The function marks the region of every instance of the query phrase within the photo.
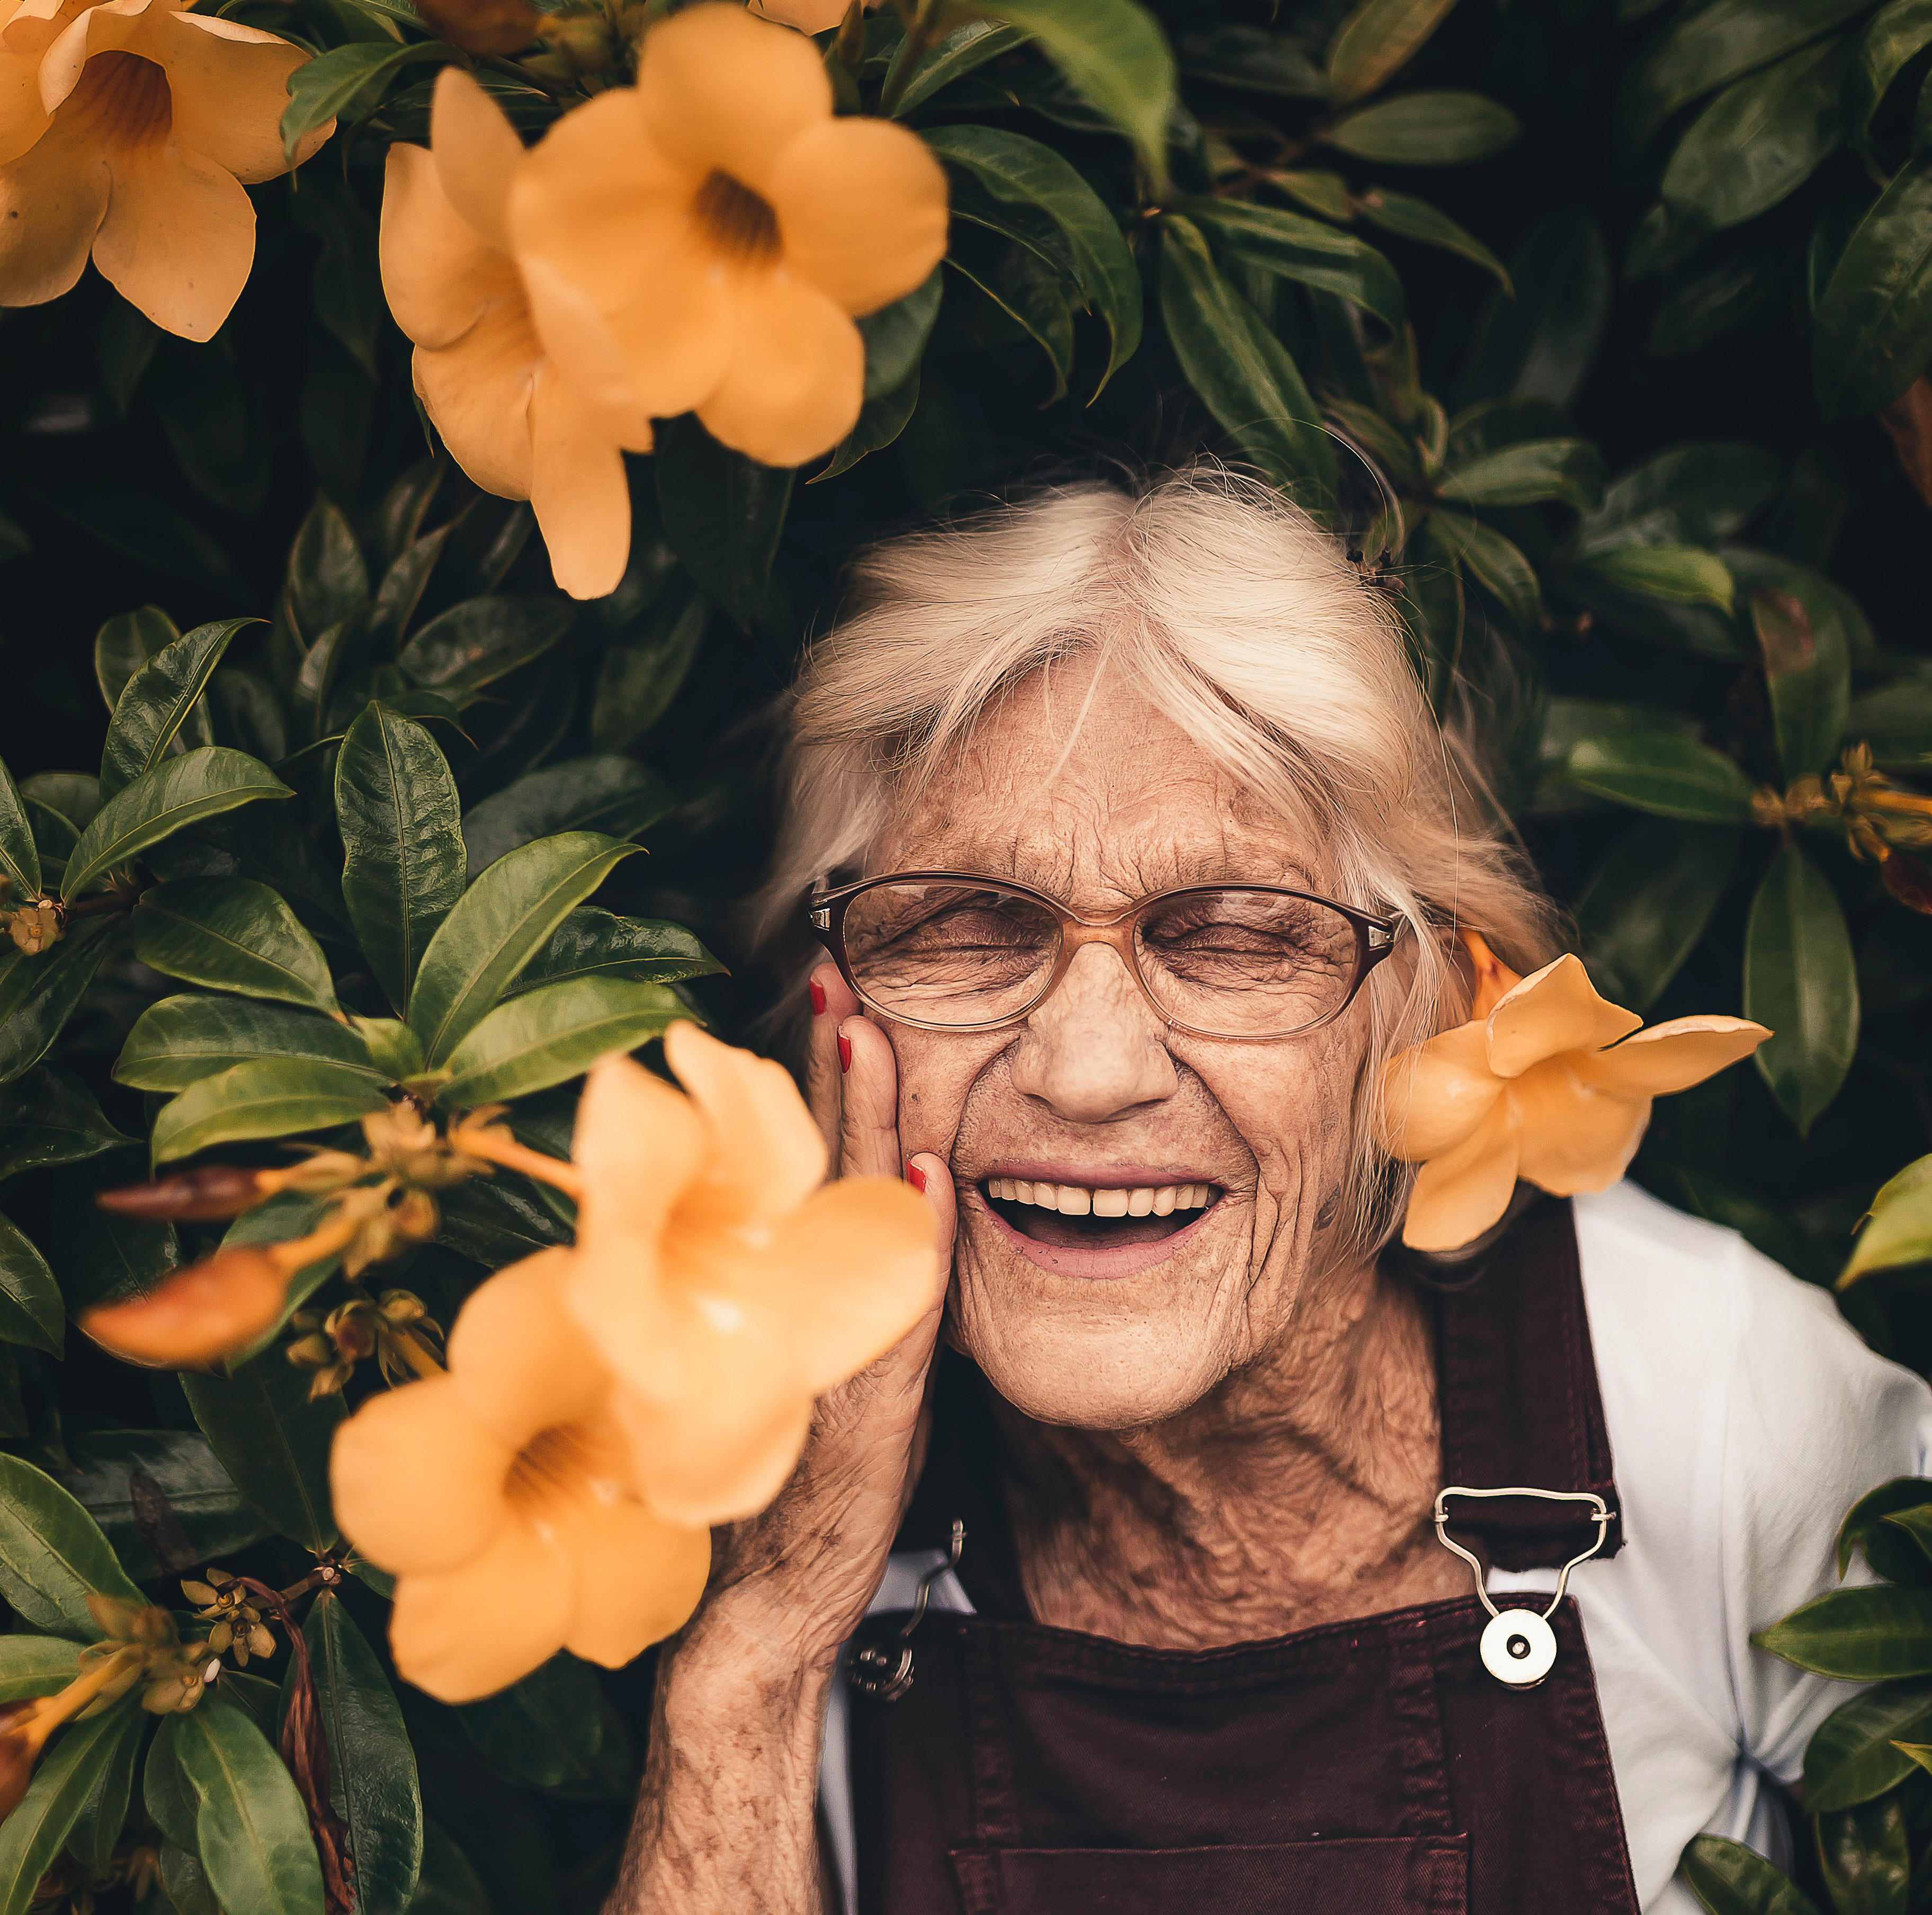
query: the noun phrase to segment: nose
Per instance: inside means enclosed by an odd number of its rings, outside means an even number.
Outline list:
[[[1178,1083],[1173,1061],[1161,1040],[1162,1028],[1118,954],[1100,944],[1088,944],[1076,953],[1058,987],[1028,1019],[1014,1052],[1011,1067],[1012,1082],[1022,1094],[1037,1100],[1066,1122],[1092,1124],[1122,1119],[1173,1095]]]

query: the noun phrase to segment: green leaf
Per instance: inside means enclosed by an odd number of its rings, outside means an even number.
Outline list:
[[[1734,868],[1742,838],[1738,830],[1654,819],[1642,822],[1613,847],[1579,894],[1574,909],[1591,968],[1609,974],[1614,1001],[1647,1012],[1665,990],[1704,933]]]
[[[151,1145],[155,1164],[167,1163],[218,1144],[332,1127],[382,1107],[387,1101],[381,1079],[369,1068],[298,1058],[270,1057],[254,1060],[197,1079],[164,1106],[154,1121]]]
[[[1900,73],[1932,40],[1932,0],[1891,0],[1872,15],[1858,38],[1855,58],[1846,83],[1844,101],[1846,131],[1855,143],[1865,143],[1871,121],[1886,92]]]
[[[1932,1590],[1875,1586],[1834,1591],[1814,1599],[1751,1637],[1751,1642],[1802,1669],[1841,1679],[1869,1681],[1932,1674]]]
[[[1224,20],[1181,34],[1175,44],[1182,71],[1190,77],[1215,85],[1278,98],[1317,101],[1327,98],[1326,79],[1310,41],[1294,33],[1274,31],[1264,27]]]
[[[1844,734],[1849,740],[1868,742],[1880,764],[1916,765],[1932,758],[1932,677],[1900,681],[1854,699],[1846,713]]]
[[[107,1539],[80,1503],[45,1473],[18,1458],[0,1454],[0,1592],[22,1619],[35,1630],[92,1642],[100,1634],[86,1602],[90,1592],[138,1605],[146,1600],[122,1568]]]
[[[104,802],[161,762],[168,755],[236,632],[254,620],[237,619],[202,625],[169,644],[134,673],[122,692],[108,728],[100,765],[100,788]]]
[[[952,242],[945,264],[972,283],[1045,353],[1052,368],[1054,385],[1044,404],[1052,404],[1066,395],[1075,351],[1073,316],[1079,293],[1071,272],[1022,233],[1018,222],[1003,223],[982,207],[980,221],[968,221],[961,216],[958,201],[963,195],[956,192]]]
[[[458,790],[443,755],[425,728],[376,704],[366,707],[346,734],[336,767],[334,800],[346,853],[343,876],[344,902],[365,956],[392,1006],[404,1012],[422,953],[464,889],[465,853]]]
[[[0,1086],[0,1180],[32,1169],[76,1161],[136,1140],[127,1137],[106,1119],[92,1094],[62,1067],[43,1063],[9,1085]]]
[[[66,1309],[51,1270],[36,1247],[9,1219],[0,1215],[0,1340],[40,1349],[58,1358],[62,1353]]]
[[[15,904],[38,895],[41,889],[42,876],[39,852],[20,791],[4,761],[0,761],[0,878],[13,892],[10,899],[0,890],[0,903]]]
[[[370,580],[360,546],[346,518],[326,497],[319,495],[299,528],[290,553],[286,581],[287,603],[304,648],[363,605],[370,597]]]
[[[616,839],[632,840],[671,808],[672,794],[664,779],[632,759],[615,755],[597,755],[571,759],[532,772],[477,805],[462,817],[461,830],[471,881],[508,852],[541,837],[574,831],[596,831]]]
[[[124,1736],[141,1733],[140,1711],[130,1697],[86,1722],[72,1723],[59,1732],[20,1804],[0,1826],[0,1915],[26,1915],[42,1875],[52,1865],[104,1774],[116,1760]]]
[[[396,1082],[418,1075],[424,1068],[420,1043],[406,1025],[394,1019],[370,1019],[355,1017],[351,1021],[365,1049],[370,1063],[389,1079]]]
[[[423,1858],[416,1896],[410,1907],[410,1915],[492,1915],[493,1905],[476,1870],[452,1838],[434,1820],[424,1821]]]
[[[1180,198],[1173,203],[1173,210],[1185,216],[1227,253],[1265,272],[1334,293],[1371,314],[1394,332],[1407,324],[1408,314],[1401,282],[1384,256],[1356,237],[1298,214],[1281,209],[1231,200]]]
[[[1742,441],[1704,440],[1677,446],[1652,455],[1620,474],[1606,487],[1601,503],[1577,528],[1576,550],[1584,555],[1624,545],[1716,545],[1734,537],[1777,496],[1785,463],[1769,449]]]
[[[1932,152],[1921,154],[1901,169],[1874,203],[1843,248],[1816,308],[1812,333],[1813,383],[1821,413],[1828,422],[1874,413],[1905,390],[1932,357]]]
[[[1496,156],[1515,143],[1522,128],[1509,109],[1480,94],[1456,89],[1402,94],[1343,116],[1319,136],[1328,143],[1358,158],[1391,165],[1438,166],[1471,164]]]
[[[1715,1835],[1700,1835],[1687,1846],[1681,1865],[1684,1877],[1709,1915],[1818,1915],[1813,1902],[1778,1869],[1744,1844]]]
[[[448,1109],[508,1100],[546,1088],[577,1076],[608,1052],[632,1050],[690,1013],[666,986],[595,975],[548,985],[519,995],[500,1005],[472,1029],[447,1059],[453,1079],[437,1093],[437,1101]]]
[[[1849,1569],[1856,1551],[1862,1548],[1873,1571],[1892,1583],[1932,1588],[1932,1568],[1922,1549],[1900,1534],[1886,1519],[1898,1512],[1932,1505],[1932,1478],[1903,1477],[1890,1480],[1861,1497],[1844,1517],[1835,1543],[1835,1564],[1840,1580]],[[1892,1191],[1932,1176],[1925,1159],[1892,1179],[1874,1200],[1875,1208]]]
[[[1784,56],[1868,9],[1871,0],[1712,0],[1710,4],[1689,10],[1649,47],[1624,83],[1618,106],[1631,150],[1646,146],[1675,112],[1700,96]]]
[[[108,1874],[130,1810],[135,1766],[145,1736],[142,1710],[123,1705],[112,1712],[121,1733],[110,1742],[106,1761],[98,1773],[65,1841],[68,1852],[95,1875]]]
[[[0,1701],[10,1702],[56,1693],[71,1682],[80,1672],[80,1649],[72,1639],[17,1633],[0,1636]]]
[[[1537,629],[1542,614],[1541,596],[1534,570],[1521,551],[1508,538],[1472,517],[1438,509],[1427,515],[1438,536],[1454,553],[1459,565],[1494,598],[1519,632],[1526,636]]]
[[[418,973],[407,1020],[422,1043],[426,1066],[436,1069],[494,1006],[512,979],[548,941],[568,912],[595,891],[616,864],[638,848],[594,832],[572,832],[523,845],[494,862],[467,890],[430,943]]]
[[[1217,270],[1198,229],[1185,218],[1169,215],[1161,218],[1160,293],[1163,319],[1184,376],[1238,448],[1278,489],[1314,510],[1327,510],[1336,497],[1336,479],[1333,443],[1319,425],[1320,414],[1292,357],[1255,311]]]
[[[1837,755],[1850,703],[1850,662],[1844,629],[1828,595],[1760,587],[1750,593],[1749,611],[1762,656],[1781,767],[1786,780],[1825,770]]]
[[[62,887],[62,897],[70,900],[104,873],[187,826],[255,800],[290,797],[292,791],[259,761],[228,748],[209,746],[161,762],[108,800],[84,831],[69,860]]]
[[[182,636],[172,620],[159,608],[150,605],[106,620],[96,633],[93,657],[95,680],[110,714],[112,714],[128,682],[152,659]]]
[[[328,1748],[332,1802],[347,1826],[355,1862],[357,1915],[404,1915],[414,1894],[424,1853],[423,1817],[416,1757],[399,1706],[378,1660],[340,1601],[326,1590],[316,1597],[304,1625],[320,1713]]]
[[[1131,140],[1157,190],[1166,185],[1166,147],[1177,95],[1174,59],[1154,15],[1135,0],[976,0],[980,11],[1024,31],[1038,44],[1076,91]]]
[[[944,275],[938,267],[915,291],[856,322],[866,343],[865,398],[870,400],[898,389],[918,366],[938,313],[943,295]],[[973,23],[983,28],[988,23]]]
[[[1833,1907],[1844,1915],[1907,1915],[1911,1862],[1905,1807],[1902,1799],[1894,1796],[1817,1817],[1815,1824],[1820,1869]]]
[[[200,1862],[193,1853],[165,1838],[160,1844],[158,1872],[160,1886],[176,1915],[224,1915]],[[160,1746],[159,1737],[150,1748]]]
[[[347,1413],[339,1395],[308,1400],[309,1377],[274,1349],[241,1366],[230,1379],[188,1372],[181,1380],[194,1418],[236,1487],[278,1532],[317,1555],[333,1547],[338,1538],[328,1491],[328,1463],[334,1431]]]
[[[356,41],[328,50],[296,68],[286,81],[290,102],[282,114],[280,128],[286,161],[293,167],[297,147],[307,134],[360,106],[372,111],[388,81],[405,65],[421,60],[455,60],[462,58],[455,48],[440,41],[418,42],[399,47],[387,38],[380,41]]]
[[[577,977],[599,975],[666,985],[710,974],[722,974],[725,968],[687,929],[668,921],[622,917],[587,906],[572,911],[559,926],[547,947],[530,961],[512,988],[515,993]]]
[[[178,1241],[172,1224],[128,1218],[101,1211],[94,1201],[98,1190],[134,1182],[141,1175],[138,1161],[129,1164],[118,1154],[58,1173],[49,1251],[69,1313],[76,1316],[89,1307],[122,1301],[152,1289],[164,1274],[182,1263]]]
[[[976,18],[954,28],[909,64],[914,43],[902,39],[887,71],[881,94],[881,104],[892,118],[903,117],[955,80],[1024,44],[1027,36],[1019,28]]]
[[[527,1179],[500,1175],[488,1181],[472,1181],[447,1193],[442,1203],[442,1229],[436,1241],[492,1270],[542,1250],[571,1242],[572,1233],[552,1209],[536,1194],[536,1187]]]
[[[556,646],[568,630],[576,613],[572,602],[556,597],[490,596],[463,602],[431,620],[413,634],[397,656],[399,665],[418,685],[478,688],[492,682]]]
[[[1888,1181],[1877,1193],[1852,1256],[1838,1279],[1841,1286],[1870,1271],[1932,1260],[1932,1157],[1920,1158]],[[1927,1498],[1932,1500],[1932,1483],[1924,1486]],[[1841,1538],[1841,1560],[1847,1546]]]
[[[1579,787],[1621,804],[1665,817],[1707,824],[1739,824],[1750,822],[1753,786],[1734,761],[1678,732],[1630,732],[1584,738],[1571,749],[1564,775]]]
[[[1711,553],[1695,546],[1656,544],[1619,545],[1600,551],[1580,563],[1579,567],[1620,593],[1683,605],[1705,605],[1728,614],[1733,608],[1736,583],[1724,561]]]
[[[1813,1734],[1803,1757],[1804,1799],[1808,1812],[1824,1814],[1855,1806],[1890,1790],[1912,1771],[1912,1760],[1892,1745],[1898,1741],[1921,1742],[1932,1727],[1932,1680],[1887,1683],[1854,1697],[1835,1710]]]
[[[196,1799],[196,1847],[211,1887],[224,1909],[254,1915],[322,1915],[324,1901],[320,1868],[302,1798],[279,1754],[247,1712],[217,1690],[192,1712],[170,1718],[174,1751]]]
[[[1796,844],[1786,843],[1778,849],[1754,899],[1747,929],[1743,982],[1744,1013],[1775,1034],[1755,1053],[1757,1069],[1802,1136],[1835,1096],[1850,1067],[1859,1031],[1859,999],[1854,953],[1842,911],[1829,883]]]
[[[628,1739],[589,1666],[571,1655],[560,1653],[514,1685],[488,1698],[460,1706],[456,1712],[471,1744],[500,1769],[526,1786],[550,1790],[572,1786],[611,1798],[630,1793]]]
[[[1852,51],[1848,38],[1816,43],[1726,89],[1703,112],[1679,141],[1664,172],[1660,190],[1665,203],[1677,215],[1707,230],[1721,230],[1756,217],[1795,192],[1837,149],[1843,136],[1839,97]]]
[[[56,812],[72,824],[76,838],[99,809],[100,800],[98,779],[91,774],[74,772],[45,772],[34,774],[20,782],[19,790],[24,800],[37,801]]]
[[[40,1062],[63,1028],[110,951],[119,950],[124,941],[118,925],[88,925],[84,920],[78,929],[39,957],[22,959],[0,986],[0,998],[7,1001],[0,1016],[0,1083],[17,1079]]]
[[[151,887],[142,896],[130,922],[134,955],[152,969],[185,981],[249,997],[289,1002],[330,1013],[338,1009],[328,962],[313,936],[302,926],[278,891],[267,884],[243,878],[182,878]]]
[[[230,1556],[270,1535],[270,1527],[238,1490],[205,1439],[197,1433],[172,1430],[88,1430],[70,1434],[79,1475],[68,1480],[68,1487],[103,1530],[129,1575],[144,1582],[164,1574],[135,1508],[130,1480],[137,1472],[158,1487],[179,1522],[179,1537],[196,1564]]]
[[[1363,218],[1380,229],[1407,240],[1456,254],[1474,263],[1497,278],[1505,295],[1514,293],[1510,276],[1500,260],[1480,240],[1426,200],[1378,185],[1369,188],[1354,202]],[[1280,176],[1276,182],[1284,185],[1289,176]]]
[[[756,626],[766,604],[777,546],[790,503],[794,473],[761,465],[722,446],[690,415],[660,422],[656,428],[658,497],[665,532],[679,558],[696,584],[746,629]]]
[[[173,1092],[239,1064],[263,1058],[306,1058],[362,1070],[386,1082],[389,1074],[372,1059],[362,1037],[332,1019],[236,998],[182,994],[152,1004],[136,1023],[112,1068],[115,1081],[144,1090]]]
[[[144,1807],[167,1841],[191,1852],[194,1843],[196,1803],[194,1790],[182,1769],[176,1749],[174,1723],[178,1718],[166,1717],[159,1722],[143,1768],[142,1793]],[[210,1895],[209,1906],[218,1907]]]
[[[214,741],[229,743],[269,764],[278,763],[289,754],[286,722],[278,697],[268,680],[252,671],[225,666],[213,674],[206,695],[212,721]]]
[[[1478,321],[1469,358],[1458,390],[1466,401],[1500,395],[1520,400],[1541,399],[1558,408],[1569,407],[1586,382],[1609,326],[1613,290],[1609,244],[1600,219],[1588,206],[1574,203],[1556,208],[1531,223],[1512,251],[1506,284],[1491,296]]]
[[[1438,490],[1444,500],[1491,509],[1558,500],[1582,512],[1597,503],[1601,488],[1601,459],[1594,446],[1584,440],[1557,438],[1524,441],[1496,448],[1458,462],[1441,480]]]
[[[868,455],[894,443],[902,433],[916,408],[920,389],[920,375],[916,368],[898,388],[878,398],[866,399],[852,431],[835,448],[826,467],[806,482],[814,485],[839,476]]]
[[[995,198],[1048,221],[1065,246],[1086,304],[1108,326],[1112,347],[1100,386],[1138,348],[1142,329],[1142,296],[1139,274],[1112,212],[1067,160],[1049,147],[1013,133],[984,126],[958,126],[933,130],[924,137],[944,161],[968,173]]]
[[[703,595],[688,587],[670,591],[654,605],[639,629],[614,639],[605,650],[600,663],[591,716],[590,743],[598,753],[626,752],[661,719],[685,682],[704,635],[710,608]]]
[[[1455,0],[1364,0],[1340,22],[1329,44],[1327,58],[1329,96],[1340,106],[1351,104],[1378,90],[1420,49],[1454,6]]]

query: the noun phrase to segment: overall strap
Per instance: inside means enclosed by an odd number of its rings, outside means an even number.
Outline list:
[[[1567,1198],[1535,1203],[1505,1234],[1474,1277],[1438,1292],[1437,1331],[1444,1484],[1480,1489],[1519,1485],[1548,1490],[1591,1492],[1605,1499],[1613,1514],[1599,1554],[1612,1556],[1622,1545],[1619,1507],[1584,1300],[1572,1206]],[[1557,1565],[1591,1544],[1597,1530],[1579,1506],[1522,1498],[1455,1503],[1452,1529],[1480,1537],[1494,1566],[1509,1571]]]

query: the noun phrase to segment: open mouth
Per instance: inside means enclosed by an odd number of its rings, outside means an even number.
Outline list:
[[[1160,1243],[1198,1223],[1223,1196],[1220,1186],[1206,1181],[1121,1187],[1062,1184],[996,1176],[985,1179],[980,1188],[989,1207],[1014,1232],[1034,1242],[1058,1248],[1114,1248]]]

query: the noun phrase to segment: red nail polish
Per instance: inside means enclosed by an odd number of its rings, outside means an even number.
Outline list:
[[[824,1014],[826,1008],[826,997],[824,987],[814,978],[808,983],[808,992],[812,1011],[814,1016]]]
[[[842,1073],[849,1073],[852,1060],[852,1048],[850,1039],[842,1034],[838,1039],[838,1049]]]
[[[925,1192],[927,1183],[926,1174],[916,1164],[908,1161],[906,1166],[906,1177],[908,1181],[916,1190],[922,1193]]]

